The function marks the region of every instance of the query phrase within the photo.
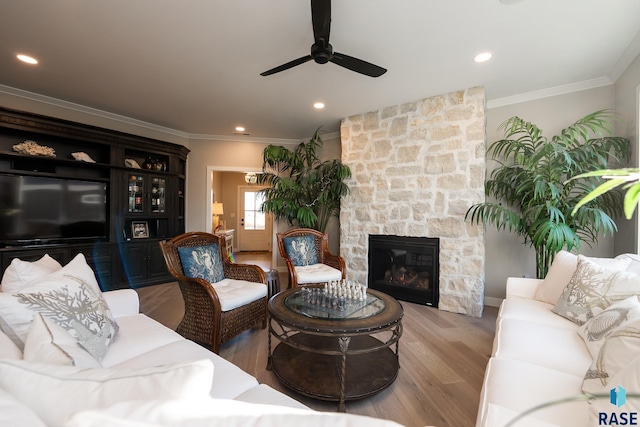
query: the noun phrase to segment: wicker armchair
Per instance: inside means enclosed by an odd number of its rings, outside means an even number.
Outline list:
[[[323,264],[337,270],[337,276],[331,280],[345,279],[346,275],[346,265],[343,258],[330,252],[328,246],[328,235],[313,229],[303,228],[297,228],[281,233],[277,233],[278,248],[281,256],[286,262],[289,274],[289,281],[288,288],[293,288],[299,285],[307,285],[321,283],[326,283],[326,279],[301,278],[296,270],[293,260],[288,256],[285,244],[285,239],[308,235],[313,236],[313,238],[318,264]]]
[[[213,234],[198,232],[189,232],[175,237],[170,240],[159,242],[169,272],[178,281],[185,305],[185,314],[177,330],[179,334],[217,353],[221,344],[244,331],[255,326],[260,326],[264,329],[267,323],[266,275],[259,266],[244,264],[237,264],[230,262],[226,249],[225,239]],[[214,243],[218,245],[223,266],[225,279],[234,279],[265,284],[265,296],[258,299],[228,311],[222,311],[220,296],[212,284],[201,278],[194,278],[185,276],[178,249],[180,247],[197,247],[210,245]]]

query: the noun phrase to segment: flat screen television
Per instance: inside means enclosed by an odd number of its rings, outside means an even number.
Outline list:
[[[43,177],[0,175],[0,244],[7,246],[66,242],[78,240],[97,240],[106,238],[108,234],[107,215],[107,184],[99,182]]]

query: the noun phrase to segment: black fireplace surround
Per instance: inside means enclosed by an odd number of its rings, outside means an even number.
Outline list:
[[[387,293],[397,299],[437,307],[439,298],[439,238],[398,236],[392,235],[369,235],[368,270],[368,287]]]

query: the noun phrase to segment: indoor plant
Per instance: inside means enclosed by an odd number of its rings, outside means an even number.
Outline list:
[[[301,142],[292,150],[282,146],[268,145],[263,152],[263,173],[258,175],[258,182],[268,186],[262,190],[265,197],[263,211],[272,213],[276,220],[284,220],[291,224],[324,232],[331,216],[339,214],[340,199],[350,191],[344,180],[351,177],[351,170],[338,159],[320,161],[317,151],[323,144],[318,129],[308,142]]]
[[[605,193],[590,204],[581,206],[571,215],[572,211],[579,201],[598,186],[602,182],[602,178],[595,176],[578,175],[598,169],[605,169],[610,161],[619,161],[629,159],[630,143],[626,138],[610,136],[612,114],[604,109],[584,117],[551,138],[545,137],[537,126],[518,117],[511,117],[500,126],[506,136],[490,145],[488,153],[499,165],[485,182],[485,194],[496,201],[487,201],[471,206],[464,217],[476,223],[487,223],[516,233],[535,249],[537,277],[544,278],[555,254],[563,249],[579,249],[582,241],[590,244],[596,242],[600,234],[612,233],[617,229],[612,217],[622,212],[622,195],[615,191]]]

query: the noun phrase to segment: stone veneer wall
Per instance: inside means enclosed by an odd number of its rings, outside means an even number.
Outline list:
[[[473,204],[484,201],[485,159],[485,99],[483,87],[474,87],[469,89],[395,106],[343,119],[341,125],[342,161],[351,168],[354,177],[348,182],[351,192],[342,200],[340,218],[340,253],[347,261],[348,278],[366,284],[368,271],[368,234],[374,234],[440,238],[440,309],[478,317],[482,316],[484,293],[484,234],[482,226],[474,226],[463,219],[467,209]]]

